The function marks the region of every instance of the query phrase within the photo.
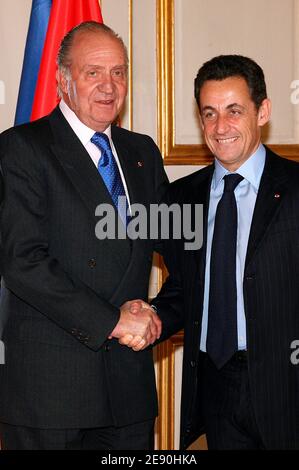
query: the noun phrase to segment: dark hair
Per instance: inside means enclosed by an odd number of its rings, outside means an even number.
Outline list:
[[[96,33],[99,32],[106,34],[118,40],[124,50],[126,61],[128,63],[128,56],[126,47],[121,37],[105,24],[94,21],[87,21],[81,23],[70,30],[64,37],[61,42],[57,57],[57,65],[60,70],[65,71],[70,65],[70,52],[75,36],[80,32],[86,32],[88,31]]]
[[[199,70],[195,79],[194,86],[195,98],[199,107],[200,91],[204,83],[209,80],[223,80],[230,77],[239,77],[244,78],[248,86],[251,98],[258,110],[262,102],[267,96],[265,80],[263,70],[256,62],[249,58],[239,55],[220,55],[204,63]]]

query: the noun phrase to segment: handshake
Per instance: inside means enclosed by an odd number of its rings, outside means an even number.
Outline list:
[[[162,329],[162,323],[157,314],[151,306],[142,300],[126,301],[120,308],[120,318],[114,329],[107,339],[118,338],[118,342],[131,348],[135,351],[139,351],[144,349],[155,342],[160,337]]]

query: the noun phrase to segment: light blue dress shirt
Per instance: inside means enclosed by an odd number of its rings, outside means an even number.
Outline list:
[[[236,262],[237,306],[238,350],[246,349],[246,323],[244,307],[243,288],[243,279],[246,255],[252,218],[259,186],[265,163],[265,148],[261,143],[256,151],[235,173],[240,174],[244,179],[239,184],[235,190],[235,196],[237,205],[238,219],[237,239]],[[217,159],[215,159],[215,169],[211,183],[209,209],[208,214],[207,242],[204,295],[202,326],[200,345],[200,349],[205,352],[206,350],[206,344],[208,321],[209,296],[210,278],[210,265],[211,249],[214,227],[215,216],[218,203],[222,196],[224,188],[224,176],[231,173],[221,165]]]

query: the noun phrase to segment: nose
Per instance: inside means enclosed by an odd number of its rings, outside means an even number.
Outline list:
[[[106,93],[112,93],[114,87],[112,78],[110,73],[106,73],[101,76],[101,79],[98,85],[100,91],[104,91]]]
[[[229,124],[227,118],[226,120],[226,116],[218,115],[216,123],[215,129],[218,134],[225,134],[227,131],[229,127]]]

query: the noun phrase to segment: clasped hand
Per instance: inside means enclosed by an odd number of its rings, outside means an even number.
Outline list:
[[[114,329],[109,336],[109,339],[114,338],[118,338],[120,344],[125,345],[131,348],[135,351],[139,351],[144,349],[155,342],[160,337],[162,329],[162,324],[157,314],[149,304],[141,300],[135,300],[131,301],[128,301],[123,304],[120,309],[120,317],[118,322]]]

